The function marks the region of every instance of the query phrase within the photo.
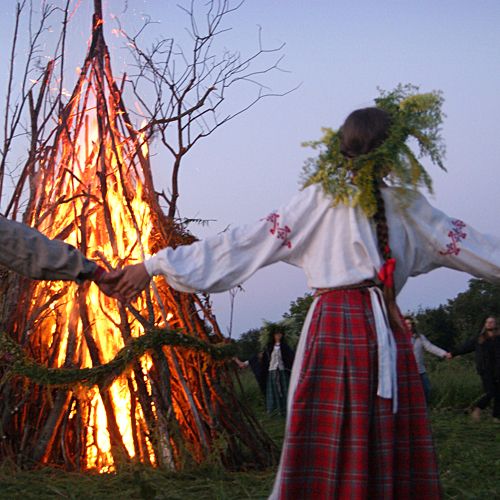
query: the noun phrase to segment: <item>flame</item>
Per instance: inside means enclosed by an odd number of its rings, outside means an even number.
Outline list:
[[[113,267],[139,262],[151,255],[150,240],[153,219],[150,207],[143,199],[143,186],[137,176],[128,193],[124,192],[124,184],[115,180],[121,175],[119,168],[130,164],[131,151],[140,150],[145,159],[149,154],[145,133],[137,133],[137,144],[123,143],[111,145],[100,139],[96,106],[88,106],[83,112],[84,123],[74,141],[65,140],[60,154],[61,160],[54,182],[48,182],[42,187],[45,197],[53,208],[40,218],[38,228],[52,239],[64,235],[65,241],[77,247],[85,243],[87,255],[98,257]],[[35,284],[32,302],[33,311],[43,302],[65,291],[64,303],[51,302],[37,322],[37,327],[43,330],[44,339],[49,347],[57,352],[55,367],[72,366],[79,360],[81,367],[93,367],[96,362],[103,363],[110,361],[125,344],[119,326],[122,320],[115,300],[103,295],[95,284],[86,285],[85,312],[99,359],[93,359],[90,348],[85,348],[86,342],[80,300],[83,290],[82,286],[61,281]],[[100,390],[95,387],[85,392],[85,397],[89,402],[87,432],[85,442],[85,468],[108,472],[115,468],[107,411]],[[119,434],[128,456],[133,459],[136,454],[132,425],[145,427],[143,410],[138,402],[133,405],[129,382],[136,386],[135,373],[126,373],[116,379],[109,388],[109,396]],[[109,237],[103,216],[102,179],[102,161],[106,162],[106,202],[109,208],[109,220],[114,232],[114,244]],[[150,356],[146,355],[139,361],[149,394],[151,390],[147,375],[153,363]],[[144,328],[132,317],[128,317],[131,338],[144,334]],[[150,438],[145,436],[145,447],[151,463],[155,464],[156,460]],[[69,331],[75,333],[76,345],[68,346]],[[161,323],[166,324],[174,316],[169,311]],[[146,311],[146,302],[141,300],[137,303],[141,310]],[[86,234],[81,233],[84,224]],[[76,411],[72,408],[70,416]]]
[[[86,58],[76,72],[76,82],[72,91],[62,90],[68,98],[45,141],[39,144],[29,176],[29,195],[24,220],[52,238],[63,239],[109,269],[139,262],[162,247],[190,243],[193,239],[170,218],[163,214],[153,184],[148,144],[148,130],[143,124],[138,130],[132,123],[123,99],[127,86],[125,76],[117,83],[111,69],[111,60],[100,24],[95,24]],[[21,385],[27,383],[34,398],[26,398],[18,412],[12,419],[13,435],[23,437],[12,444],[12,449],[33,461],[76,469],[94,469],[104,473],[115,470],[121,462],[133,461],[181,469],[188,459],[200,462],[212,455],[220,427],[234,428],[220,418],[224,405],[219,393],[220,383],[231,383],[225,370],[221,370],[202,353],[175,347],[164,347],[133,362],[125,373],[114,380],[112,376],[91,388],[47,388],[22,380],[14,380],[13,401],[21,391]],[[134,312],[102,294],[94,283],[59,282],[30,283],[24,291],[24,297],[8,320],[13,320],[13,334],[24,348],[37,362],[49,367],[77,368],[94,367],[107,362],[133,338],[144,334],[143,321],[138,321]],[[207,340],[205,306],[193,297],[176,293],[160,277],[150,290],[133,303],[146,322],[155,327],[176,327]],[[46,89],[61,93],[61,80],[51,76]],[[136,102],[137,114],[144,116]],[[98,18],[98,1],[94,20]]]

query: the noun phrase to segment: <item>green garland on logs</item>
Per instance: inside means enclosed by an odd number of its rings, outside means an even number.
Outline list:
[[[7,376],[17,375],[25,377],[38,384],[62,387],[74,386],[79,384],[91,387],[95,385],[101,386],[111,384],[134,361],[138,359],[147,352],[157,350],[166,345],[185,348],[208,354],[215,360],[220,361],[236,355],[236,346],[232,344],[210,344],[199,339],[174,330],[164,329],[152,329],[145,334],[132,340],[118,352],[114,358],[107,363],[90,368],[48,368],[28,358],[21,347],[5,333],[0,333],[0,358],[6,359],[3,363]]]

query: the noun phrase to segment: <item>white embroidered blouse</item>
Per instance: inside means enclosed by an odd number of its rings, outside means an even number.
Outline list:
[[[344,286],[375,278],[382,264],[373,223],[359,208],[345,205],[332,206],[332,199],[325,194],[319,185],[312,185],[297,194],[288,204],[252,225],[237,227],[221,234],[186,246],[164,249],[144,262],[149,275],[163,274],[174,289],[186,292],[221,292],[239,285],[261,268],[279,261],[283,261],[302,268],[306,275],[309,287],[313,289]],[[413,192],[405,207],[400,204],[397,188],[384,188],[382,192],[385,202],[391,249],[396,261],[395,286],[398,293],[409,277],[425,273],[442,266],[467,272],[477,277],[500,283],[500,238],[479,233],[460,220],[451,218],[430,205],[424,196]],[[397,411],[396,348],[379,288],[371,287],[370,293],[377,334],[379,375],[377,395],[393,399],[393,410]],[[305,347],[309,323],[314,302],[301,334],[294,366],[300,365]],[[298,370],[293,369],[291,374],[290,395],[295,389]]]
[[[163,274],[174,289],[187,292],[205,291],[210,292],[225,291],[243,282],[261,268],[281,260],[304,269],[310,288],[326,288],[353,284],[376,277],[382,263],[378,250],[373,224],[359,208],[344,205],[332,206],[332,202],[319,185],[312,185],[297,194],[288,204],[252,225],[236,227],[221,234],[186,246],[164,249],[144,262],[149,275]],[[396,259],[395,282],[398,292],[409,278],[442,266],[466,272],[489,281],[500,282],[500,238],[479,233],[461,221],[449,217],[429,204],[423,195],[415,193],[405,209],[399,205],[396,188],[384,188],[383,192],[389,228],[392,253]]]

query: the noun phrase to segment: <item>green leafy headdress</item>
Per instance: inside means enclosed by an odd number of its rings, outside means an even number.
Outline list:
[[[265,350],[274,343],[274,333],[282,333],[285,340],[288,345],[293,348],[297,345],[300,332],[295,330],[288,319],[285,319],[278,322],[264,321],[261,329],[259,338],[261,350]]]
[[[303,170],[304,187],[319,182],[325,191],[332,196],[334,205],[341,203],[357,205],[370,217],[376,213],[376,203],[374,187],[379,178],[383,178],[391,185],[414,190],[423,185],[432,193],[432,181],[420,159],[426,156],[445,171],[442,161],[445,151],[440,132],[443,115],[441,108],[443,101],[442,94],[438,91],[426,93],[418,93],[418,87],[400,84],[390,92],[380,91],[380,96],[375,99],[375,106],[388,112],[391,118],[391,124],[388,137],[380,146],[366,154],[351,158],[344,157],[340,149],[341,144],[340,131],[327,128],[323,129],[324,135],[321,140],[304,143],[304,145],[320,151],[318,157],[307,160]],[[419,152],[417,156],[407,143],[410,138],[417,144]]]

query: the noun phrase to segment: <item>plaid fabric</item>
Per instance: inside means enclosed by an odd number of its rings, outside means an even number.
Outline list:
[[[406,332],[396,332],[399,408],[397,414],[392,414],[392,401],[377,396],[377,352],[376,335],[369,293],[366,289],[330,291],[321,297],[314,312],[297,387],[293,399],[282,456],[279,499],[286,499],[423,499],[427,500],[441,498],[437,466],[427,414],[425,400],[409,337]]]

